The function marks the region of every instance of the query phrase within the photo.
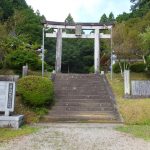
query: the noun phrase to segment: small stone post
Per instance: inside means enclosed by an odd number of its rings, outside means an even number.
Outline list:
[[[24,66],[23,65],[22,72],[22,77],[27,76],[28,72],[28,65]]]
[[[129,96],[130,94],[130,71],[128,70],[124,70],[124,92],[125,96]]]

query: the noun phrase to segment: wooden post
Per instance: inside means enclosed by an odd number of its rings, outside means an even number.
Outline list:
[[[128,70],[124,70],[124,92],[125,96],[131,95],[130,94],[130,71]]]
[[[99,29],[95,29],[95,39],[94,44],[95,42],[94,49],[94,70],[96,74],[99,73],[100,65],[100,47],[99,49],[100,45],[100,40]]]
[[[61,66],[62,52],[62,29],[58,29],[57,33],[57,37],[56,50],[56,60],[55,69],[56,73],[62,72],[61,71]]]

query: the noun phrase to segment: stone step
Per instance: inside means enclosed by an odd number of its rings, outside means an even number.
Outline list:
[[[55,86],[55,91],[58,92],[69,92],[67,93],[72,92],[89,92],[94,93],[94,92],[99,93],[106,93],[107,92],[105,88],[104,90],[103,87],[100,91],[98,88],[94,88],[88,89],[85,91],[85,88],[69,87],[71,88],[67,87],[59,88],[61,87],[57,88]],[[97,94],[95,94],[95,95],[96,95]]]
[[[113,106],[108,106],[106,107],[102,106],[104,107],[98,106],[90,106],[90,105],[85,107],[83,106],[78,107],[80,106],[57,106],[57,105],[53,107],[54,112],[55,111],[59,110],[58,111],[60,110],[65,111],[113,111],[114,110]]]
[[[72,85],[83,86],[84,87],[84,86],[88,86],[88,85],[94,86],[95,85],[103,86],[105,84],[101,83],[102,81],[83,81],[83,80],[80,80],[80,81],[59,81],[60,82],[56,81],[54,83],[56,85],[56,84],[59,84],[59,85],[67,85],[67,86],[70,85],[71,87],[70,82]],[[81,83],[83,83],[81,84]],[[83,85],[82,85],[83,84]]]
[[[78,115],[72,116],[68,116],[70,115],[66,116],[65,115],[63,116],[57,115],[53,116],[47,115],[48,116],[44,116],[44,119],[43,117],[42,122],[90,122],[88,123],[92,122],[105,123],[121,123],[119,119],[115,118],[114,116],[104,115],[82,115],[76,116]]]
[[[104,93],[98,92],[100,93],[96,92],[95,93],[93,92],[88,92],[90,93],[84,92],[80,91],[82,92],[66,92],[62,91],[60,92],[55,92],[56,94],[55,95],[60,97],[60,96],[64,97],[62,96],[69,96],[67,97],[72,96],[82,96],[83,97],[88,96],[86,97],[90,96],[88,97],[94,96],[101,97],[102,96],[104,98],[108,98],[107,94],[106,96],[107,92],[102,92]]]
[[[85,107],[90,107],[88,106],[93,107],[112,107],[113,104],[108,102],[99,103],[95,102],[97,103],[91,102],[81,102],[83,101],[79,102],[74,102],[70,101],[72,102],[67,101],[69,102],[65,102],[61,101],[63,102],[59,101],[61,102],[55,104],[55,106],[70,106]]]
[[[72,103],[81,104],[79,103],[83,104],[81,103],[85,104],[89,104],[87,103],[93,104],[97,103],[98,104],[109,103],[113,104],[112,100],[111,102],[109,98],[109,100],[99,99],[69,99],[65,98],[67,99],[59,99],[55,100],[55,105],[59,104],[60,102],[60,104],[63,103]]]
[[[106,114],[110,114],[114,116],[117,116],[116,112],[114,110],[112,111],[98,111],[100,110],[96,111],[97,110],[93,111],[89,111],[85,110],[84,112],[83,110],[81,111],[82,110],[78,111],[69,110],[71,111],[68,110],[64,110],[58,109],[57,110],[53,109],[51,110],[50,110],[48,114],[51,116],[56,115],[61,115],[59,116],[65,115],[69,115],[73,116],[78,115],[97,115]]]
[[[50,110],[48,115],[47,115],[43,118],[45,121],[52,122],[83,122],[81,121],[90,122],[115,122],[115,123],[120,121],[119,115],[117,111],[113,100],[112,99],[113,96],[108,92],[108,88],[105,88],[108,86],[104,80],[103,76],[101,76],[93,74],[56,74],[55,78],[54,79],[55,101],[55,106]]]
[[[65,94],[60,95],[62,94],[58,95],[60,94],[55,94],[55,98],[58,99],[56,98],[60,99],[58,98],[65,99],[100,99],[101,101],[101,99],[105,100],[109,100],[110,99],[109,95],[69,95],[67,94],[63,95]]]

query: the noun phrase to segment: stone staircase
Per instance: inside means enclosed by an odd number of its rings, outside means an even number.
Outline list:
[[[93,122],[114,123],[120,123],[121,121],[119,113],[118,113],[114,97],[107,81],[107,80],[104,75],[102,76],[94,74],[56,74],[54,78],[55,98],[55,104],[49,112],[48,115],[44,116],[44,121],[49,122]]]

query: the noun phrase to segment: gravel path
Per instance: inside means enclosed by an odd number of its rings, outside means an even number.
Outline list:
[[[135,138],[129,135],[115,131],[113,128],[117,125],[103,124],[75,124],[71,123],[73,124],[41,124],[39,125],[42,129],[38,132],[34,134],[22,137],[9,142],[2,145],[0,145],[0,150],[150,150],[150,142],[147,142],[141,139]]]

